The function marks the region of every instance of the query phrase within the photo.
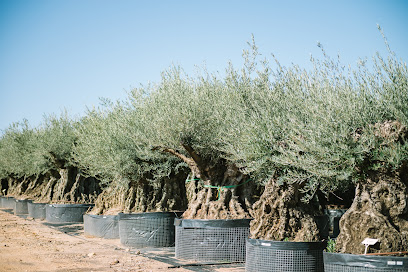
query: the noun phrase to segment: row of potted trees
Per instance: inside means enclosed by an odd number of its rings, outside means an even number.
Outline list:
[[[337,196],[350,204],[339,223],[340,231],[334,250],[340,253],[361,254],[364,247],[361,243],[365,238],[379,239],[377,253],[400,252],[407,248],[408,144],[408,92],[408,71],[406,65],[391,52],[387,60],[377,55],[369,69],[364,61],[355,69],[347,68],[337,60],[332,60],[323,50],[323,60],[312,59],[312,70],[303,70],[297,66],[283,67],[277,62],[275,68],[262,60],[257,62],[258,50],[253,40],[249,50],[244,51],[244,68],[238,70],[229,65],[223,78],[205,71],[196,78],[190,78],[177,66],[163,73],[161,82],[132,90],[126,101],[105,102],[104,106],[87,111],[86,116],[75,122],[62,118],[50,118],[42,128],[30,129],[26,124],[13,126],[5,132],[0,141],[0,182],[10,193],[18,195],[29,194],[52,200],[82,202],[95,202],[94,215],[183,211],[182,221],[176,221],[176,235],[196,238],[203,250],[196,253],[176,251],[179,256],[190,253],[205,259],[205,248],[214,238],[200,238],[218,228],[190,227],[191,220],[249,221],[249,231],[226,231],[221,237],[251,237],[246,244],[251,256],[259,256],[253,269],[248,261],[247,270],[261,270],[262,260],[271,261],[267,256],[280,252],[271,241],[292,249],[287,243],[296,243],[305,253],[296,259],[306,262],[310,257],[302,243],[317,250],[327,236],[320,219],[328,200]],[[342,194],[351,188],[356,192],[351,196]]]
[[[404,258],[367,255],[356,255],[322,252],[327,245],[327,241],[315,242],[302,242],[276,241],[256,239],[248,239],[250,219],[220,220],[201,220],[177,219],[181,213],[161,213],[120,214],[115,216],[85,214],[83,218],[85,222],[85,232],[90,235],[107,238],[121,238],[122,244],[134,247],[162,247],[173,246],[175,235],[176,258],[199,261],[224,262],[246,262],[246,271],[340,271],[350,271],[364,271],[368,267],[373,271],[406,271],[407,266]],[[0,197],[1,208],[14,208],[14,214],[28,214],[34,218],[46,219],[51,222],[67,222],[80,221],[77,216],[82,216],[90,206],[79,204],[59,205],[46,205],[52,209],[46,212],[52,214],[47,217],[41,217],[45,204],[31,205],[36,203],[28,200],[19,200],[12,197]],[[65,214],[63,218],[55,214]],[[173,232],[176,225],[176,234]]]

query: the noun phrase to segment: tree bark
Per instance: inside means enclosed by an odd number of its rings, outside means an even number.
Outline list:
[[[153,184],[146,179],[142,179],[136,182],[116,181],[113,182],[103,190],[103,191],[98,197],[95,203],[95,208],[90,212],[94,214],[115,214],[119,212],[129,213],[148,212],[177,211],[184,211],[187,205],[186,192],[184,181],[185,181],[187,174],[182,172],[179,173],[171,176],[171,177],[155,180]]]
[[[398,167],[398,170],[391,168],[387,162],[379,161],[377,157],[368,156],[358,170],[366,177],[361,179],[357,185],[353,202],[351,206],[348,210],[342,217],[340,221],[340,234],[337,239],[336,248],[337,252],[359,254],[364,253],[364,246],[360,243],[366,238],[370,238],[379,239],[379,243],[372,249],[380,253],[384,252],[405,251],[408,247],[408,165],[406,161],[401,163]],[[373,133],[379,143],[372,148],[377,150],[386,149],[392,149],[398,152],[397,148],[406,144],[406,139],[408,139],[408,128],[398,121],[386,121],[372,126],[373,130],[367,133]],[[380,167],[375,170],[370,170],[374,164]],[[358,140],[360,136],[358,133],[355,138]]]
[[[252,211],[252,217],[254,218],[251,222],[250,230],[252,239],[278,240],[279,241],[287,239],[291,241],[307,241],[309,242],[321,240],[320,233],[314,218],[315,211],[312,204],[306,204],[301,202],[301,195],[298,185],[290,185],[286,184],[279,186],[273,178],[266,185],[263,193],[258,201],[254,205]]]
[[[32,198],[38,201],[60,203],[93,203],[101,191],[99,181],[94,178],[90,178],[84,177],[78,169],[74,167],[70,167],[68,168],[63,168],[58,171],[52,170],[45,174],[20,178],[21,179],[8,178],[7,191],[9,195],[19,196],[27,198]]]
[[[188,157],[173,149],[156,147],[157,149],[175,156],[184,161],[189,167],[193,176],[199,179],[190,181],[186,184],[188,204],[188,209],[183,213],[183,218],[188,219],[237,219],[250,218],[250,210],[260,189],[254,182],[248,182],[248,177],[241,173],[237,167],[228,163],[224,160],[219,160],[216,164],[202,158],[198,152],[193,149],[190,145],[184,143],[180,145],[187,151]]]
[[[375,171],[369,172],[367,179],[359,183],[356,189],[355,197],[351,206],[343,216],[340,221],[340,234],[337,239],[336,248],[337,252],[359,254],[364,253],[364,246],[360,243],[366,238],[370,238],[379,239],[379,243],[373,250],[377,252],[385,252],[402,251],[408,248],[408,170],[405,165],[399,172],[387,171]]]

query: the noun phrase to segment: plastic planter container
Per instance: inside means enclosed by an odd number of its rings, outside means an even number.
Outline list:
[[[100,237],[108,239],[119,239],[119,215],[96,215],[86,214],[83,216],[84,224],[84,230],[85,234],[97,237]]]
[[[329,236],[330,223],[330,219],[328,215],[326,214],[324,215],[315,216],[315,220],[319,229],[321,238],[323,239],[327,239]]]
[[[324,252],[324,266],[326,272],[392,272],[408,272],[408,258],[406,257],[385,256],[363,255],[346,254],[336,253],[330,253]]]
[[[122,245],[133,247],[170,247],[174,246],[175,235],[174,226],[174,220],[179,214],[172,212],[150,212],[148,213],[143,213],[127,214],[119,213],[119,231],[120,241]]]
[[[6,198],[4,196],[0,196],[0,209],[4,208],[3,205],[3,198]]]
[[[330,224],[330,228],[333,232],[333,233],[332,237],[334,238],[338,236],[340,232],[339,225],[339,223],[340,219],[347,210],[348,209],[328,209],[326,210],[325,211],[328,216],[329,216]]]
[[[23,200],[15,199],[14,208],[14,214],[17,215],[28,215],[28,203],[33,201],[27,199]]]
[[[36,219],[46,219],[46,206],[49,204],[45,203],[41,203],[29,202],[27,204],[29,217]]]
[[[83,216],[90,208],[94,206],[94,204],[46,204],[46,221],[53,223],[64,223],[83,222]]]
[[[219,262],[245,262],[245,250],[246,240],[249,235],[249,224],[252,219],[220,220],[211,220],[175,219],[176,233],[176,240],[175,257],[181,259],[198,261]]]
[[[297,242],[275,241],[252,239],[248,239],[246,249],[246,272],[308,272],[306,271],[320,272],[324,272],[323,255],[323,251],[326,246],[326,242]]]
[[[2,204],[2,208],[7,209],[14,209],[15,207],[15,198],[13,197],[9,197],[3,196],[1,200]]]

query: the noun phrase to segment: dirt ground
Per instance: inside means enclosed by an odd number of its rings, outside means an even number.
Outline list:
[[[174,249],[140,249],[128,248],[120,244],[119,238],[111,240],[85,236],[81,224],[64,225],[47,223],[41,220],[36,220],[19,217],[0,209],[0,272],[14,271],[23,272],[27,271],[46,272],[87,272],[92,271],[96,272],[103,271],[133,272],[146,271],[170,271],[174,272],[191,271],[202,271],[233,272],[244,271],[244,264],[220,265],[206,265],[202,266],[188,265],[192,262],[182,262],[174,259]]]

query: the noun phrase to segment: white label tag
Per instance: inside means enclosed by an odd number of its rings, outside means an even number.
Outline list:
[[[367,245],[373,245],[377,243],[378,241],[378,239],[366,238],[362,241],[362,244]]]

